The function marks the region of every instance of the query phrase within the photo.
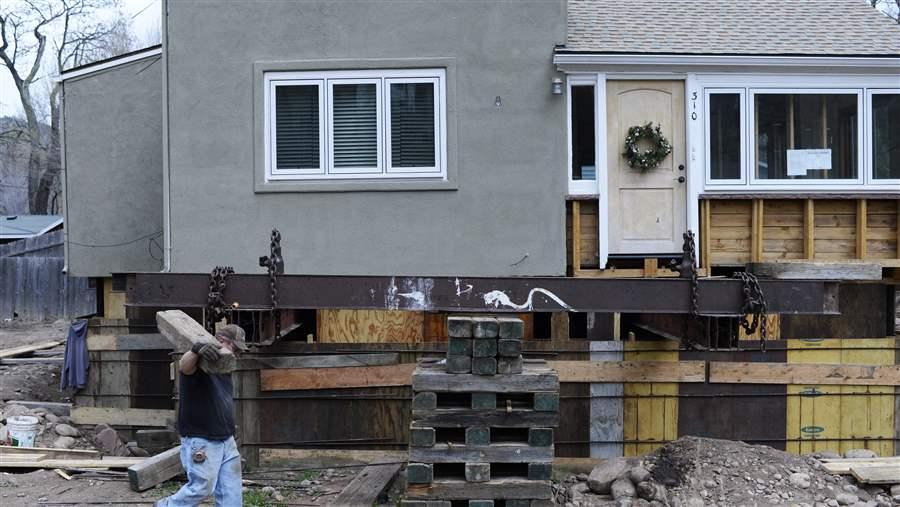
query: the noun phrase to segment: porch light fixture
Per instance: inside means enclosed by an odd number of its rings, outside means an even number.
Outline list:
[[[553,95],[561,95],[563,92],[563,82],[561,78],[555,77],[552,81],[551,91]]]

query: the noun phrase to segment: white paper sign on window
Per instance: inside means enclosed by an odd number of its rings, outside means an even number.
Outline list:
[[[802,149],[790,150],[787,150],[787,176],[805,176],[809,170],[831,170],[831,164],[832,160],[831,149]]]

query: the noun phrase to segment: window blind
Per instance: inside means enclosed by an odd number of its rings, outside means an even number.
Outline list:
[[[332,90],[333,167],[338,168],[371,168],[378,166],[377,133],[377,92],[375,84],[334,84]]]
[[[434,87],[433,83],[392,83],[390,87],[391,155],[391,167],[435,167],[435,150]]]
[[[320,165],[319,96],[318,86],[313,85],[276,86],[276,168],[281,169],[318,169]]]

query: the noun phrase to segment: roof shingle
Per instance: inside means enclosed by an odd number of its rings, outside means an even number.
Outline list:
[[[568,0],[568,42],[563,51],[617,53],[688,54],[850,56],[900,56],[900,25],[860,0],[640,0],[633,2],[621,0]]]

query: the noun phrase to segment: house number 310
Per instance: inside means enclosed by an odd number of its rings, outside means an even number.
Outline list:
[[[693,91],[691,97],[692,110],[691,113],[691,120],[695,122],[698,118],[697,112],[696,111],[697,107],[697,103],[698,93],[695,91]]]

